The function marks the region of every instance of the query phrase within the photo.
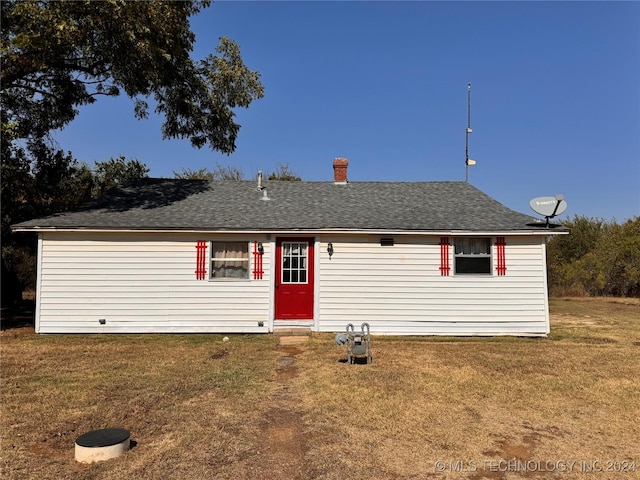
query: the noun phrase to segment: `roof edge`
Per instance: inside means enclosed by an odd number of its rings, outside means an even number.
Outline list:
[[[69,227],[65,228],[53,227],[20,227],[12,230],[16,232],[51,233],[164,233],[241,234],[295,235],[306,234],[354,234],[377,235],[420,235],[441,236],[456,235],[479,236],[510,236],[514,235],[527,236],[544,236],[570,233],[566,227],[557,227],[552,230],[547,228],[537,228],[517,230],[397,230],[371,229],[312,229],[266,230],[262,229],[250,230],[195,229],[185,228],[164,229],[146,228],[80,228]]]

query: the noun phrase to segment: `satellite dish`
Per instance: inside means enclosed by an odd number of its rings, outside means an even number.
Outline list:
[[[545,217],[546,219],[546,226],[549,227],[549,219],[561,214],[567,209],[567,204],[563,195],[559,194],[553,197],[549,196],[543,197],[539,197],[532,199],[529,203],[531,208],[537,213]]]

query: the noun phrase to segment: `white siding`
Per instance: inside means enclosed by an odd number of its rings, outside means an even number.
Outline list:
[[[339,237],[321,238],[319,289],[319,331],[344,331],[346,323],[353,323],[358,330],[362,321],[370,324],[372,333],[383,334],[462,335],[544,335],[548,333],[548,305],[546,287],[545,255],[543,237],[506,237],[506,276],[495,275],[495,246],[492,275],[456,275],[454,271],[453,244],[450,249],[451,276],[441,276],[439,237],[395,237],[395,246],[381,246],[378,237]],[[328,241],[333,242],[334,254],[330,260],[325,250]]]
[[[267,332],[273,328],[273,285],[274,239],[265,235],[161,233],[128,233],[49,232],[40,234],[36,330],[41,333],[226,332]],[[353,323],[358,330],[362,322],[369,322],[373,334],[424,335],[545,335],[549,331],[544,238],[540,236],[506,237],[506,276],[496,276],[493,258],[493,275],[455,275],[452,245],[450,249],[451,276],[441,276],[439,236],[395,236],[395,246],[380,246],[378,235],[325,235],[317,238],[315,311],[314,328],[320,331],[344,331],[346,323]],[[195,279],[197,240],[223,241],[260,241],[264,244],[263,279],[253,280],[253,257],[250,243],[250,279],[245,281],[212,281]],[[326,250],[328,241],[333,242],[334,254],[330,260]],[[99,319],[106,319],[106,325],[100,325]]]
[[[36,328],[39,333],[60,333],[201,332],[268,332],[270,284],[269,243],[264,235],[226,237],[210,234],[120,234],[42,233],[39,270],[38,314]],[[249,250],[250,267],[249,280],[235,281],[196,280],[196,241],[201,240],[225,239],[232,241],[262,241],[265,249],[263,257],[264,277],[260,280],[253,280],[253,266],[252,243]],[[106,319],[105,325],[99,325],[99,319]],[[210,253],[207,247],[207,261]]]

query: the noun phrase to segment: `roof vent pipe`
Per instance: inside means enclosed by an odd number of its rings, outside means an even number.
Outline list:
[[[262,184],[263,178],[263,173],[262,171],[258,171],[257,179],[258,187],[257,185],[258,190],[263,190],[263,188],[264,188]]]
[[[269,201],[271,199],[268,196],[266,187],[263,187],[262,190],[262,195],[261,200],[265,201]]]

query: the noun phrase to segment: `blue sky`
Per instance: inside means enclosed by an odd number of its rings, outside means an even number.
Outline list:
[[[104,99],[82,109],[76,120],[55,136],[60,148],[71,150],[77,159],[91,164],[121,155],[142,161],[150,168],[150,176],[173,177],[173,171],[214,169],[217,164],[235,166],[252,179],[258,170],[274,171],[278,164],[287,164],[306,181],[332,181],[332,161],[336,156],[349,158],[349,181],[432,181],[465,179],[465,131],[467,120],[467,84],[472,83],[470,157],[478,162],[469,169],[469,182],[510,208],[535,215],[528,206],[530,198],[563,193],[569,206],[560,219],[581,215],[622,221],[640,215],[640,2],[216,2],[191,21],[197,40],[194,57],[202,58],[214,50],[220,36],[227,36],[239,43],[245,64],[260,72],[266,96],[236,114],[241,127],[236,152],[229,156],[192,148],[187,140],[161,140],[160,117],[139,121],[133,119],[133,104],[128,98]]]

